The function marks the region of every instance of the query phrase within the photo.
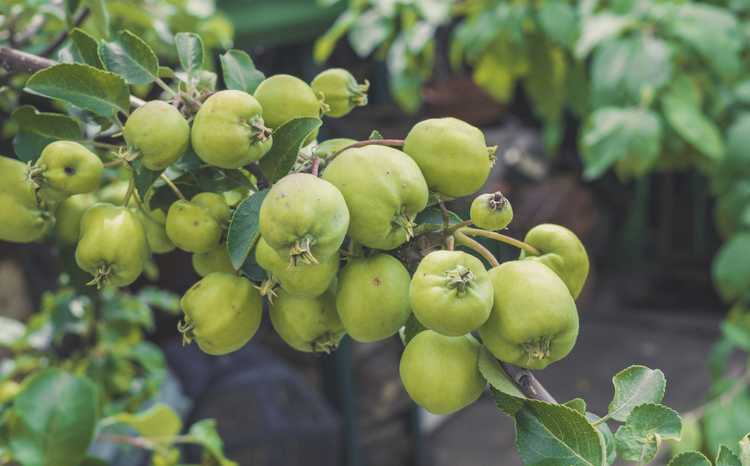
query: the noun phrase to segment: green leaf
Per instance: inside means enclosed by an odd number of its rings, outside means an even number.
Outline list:
[[[125,424],[137,431],[140,436],[159,441],[165,442],[169,442],[171,438],[180,433],[182,429],[182,421],[178,414],[168,405],[161,403],[157,403],[146,410],[135,414],[127,413],[118,414],[115,418],[118,422]]]
[[[97,40],[87,32],[79,28],[75,28],[70,31],[69,36],[83,63],[98,68],[103,68],[103,64],[99,56],[98,49],[99,46]]]
[[[574,7],[568,2],[564,0],[545,0],[539,6],[537,15],[542,28],[546,35],[554,41],[570,50],[574,46],[579,34],[579,22]]]
[[[384,139],[383,135],[377,130],[372,130],[369,136],[368,135],[368,140],[377,140]]]
[[[401,335],[402,339],[402,343],[405,345],[409,343],[414,336],[427,329],[418,321],[415,315],[411,313],[408,318]]]
[[[505,103],[509,102],[513,95],[515,80],[522,70],[518,66],[519,59],[518,55],[510,43],[504,39],[499,39],[494,42],[479,59],[474,68],[473,79],[476,83],[498,102]]]
[[[495,390],[513,398],[526,399],[523,393],[517,387],[505,371],[499,362],[486,348],[482,347],[480,351],[478,366],[480,372],[490,386]]]
[[[720,248],[713,261],[712,270],[713,281],[722,298],[727,301],[733,301],[743,296],[750,287],[750,233],[742,233],[734,236]]]
[[[175,34],[175,42],[181,67],[188,74],[188,82],[191,83],[194,76],[202,69],[204,61],[204,49],[203,42],[200,36],[194,33],[184,32]]]
[[[91,12],[90,16],[94,26],[98,31],[101,37],[109,37],[110,25],[110,15],[107,6],[106,0],[84,0]]]
[[[357,17],[349,31],[349,41],[353,50],[358,56],[363,58],[368,56],[390,36],[394,29],[394,25],[392,19],[382,15],[376,8],[371,8]]]
[[[736,18],[730,11],[717,6],[690,2],[679,5],[672,14],[664,16],[666,31],[678,37],[698,52],[722,78],[731,78],[737,75],[741,69],[741,60],[740,53],[743,46],[743,36]]]
[[[227,239],[227,245],[231,262],[235,269],[240,269],[248,258],[248,256],[254,247],[260,235],[259,226],[259,214],[260,208],[265,197],[268,193],[268,189],[255,193],[240,203],[235,210],[228,228]]]
[[[27,105],[16,108],[11,117],[18,126],[18,132],[13,140],[14,149],[18,158],[25,162],[32,162],[36,160],[45,146],[50,143],[57,140],[79,140],[82,136],[81,128],[76,120],[66,115],[54,113],[39,112],[34,107]]]
[[[451,17],[451,9],[453,5],[453,0],[414,0],[414,4],[421,16],[425,18],[430,24],[439,25],[446,23]]]
[[[705,116],[694,96],[694,90],[686,80],[676,80],[661,99],[662,108],[666,119],[674,131],[703,154],[716,162],[724,156],[724,146],[721,133],[715,123]]]
[[[591,82],[594,106],[627,104],[642,101],[646,97],[655,94],[672,79],[672,48],[669,43],[653,36],[641,33],[607,42],[596,50],[593,57]]]
[[[112,42],[102,42],[99,46],[98,53],[107,70],[111,71],[120,75],[131,85],[143,85],[151,83],[159,77],[159,64],[157,56],[147,43],[130,31],[124,30],[117,33]]]
[[[25,466],[77,466],[83,459],[93,438],[99,414],[97,387],[87,378],[72,375],[59,369],[47,369],[32,377],[15,399],[14,410],[17,420],[11,426],[9,445],[14,457]]]
[[[696,451],[697,452],[686,452],[676,456],[668,463],[668,466],[711,466],[711,462],[701,453]]]
[[[625,108],[607,107],[598,110],[591,114],[582,135],[581,142],[582,158],[585,166],[584,175],[585,179],[593,179],[599,177],[615,163],[622,160],[627,160],[633,167],[634,172],[644,174],[654,165],[661,152],[662,128],[660,121],[654,112],[640,108]]]
[[[615,420],[625,422],[635,407],[648,403],[656,404],[662,402],[666,386],[666,380],[663,373],[659,369],[654,370],[644,366],[634,365],[619,372],[613,377],[614,397],[609,406],[608,413],[609,417]]]
[[[619,457],[626,460],[642,463],[650,463],[654,458],[662,440],[679,440],[682,426],[679,414],[666,406],[657,404],[642,404],[633,409],[625,424],[616,431],[615,438]]]
[[[64,0],[64,9],[66,22],[69,28],[73,23],[75,13],[77,12],[80,6],[81,0]]]
[[[216,421],[209,419],[197,422],[190,427],[189,436],[193,438],[196,442],[203,446],[204,450],[215,460],[219,466],[239,466],[237,463],[226,458],[223,452],[223,443],[217,431]]]
[[[240,90],[252,94],[260,83],[265,79],[265,75],[256,68],[251,57],[245,52],[241,50],[233,49],[220,56],[222,71],[225,84],[228,89]]]
[[[743,466],[741,462],[739,457],[730,449],[726,445],[721,445],[719,449],[715,463],[715,466]]]
[[[299,151],[303,143],[312,132],[321,126],[322,122],[319,118],[298,118],[289,121],[274,131],[273,136],[273,146],[264,156],[260,161],[260,167],[271,183],[274,183],[290,172],[298,156]]]
[[[26,91],[35,94],[63,101],[92,112],[102,117],[113,118],[118,111],[128,114],[129,104],[129,92],[126,82],[118,75],[83,64],[59,64],[39,71],[30,77],[26,84]]]
[[[741,439],[739,443],[739,450],[740,454],[739,455],[742,466],[750,466],[750,433]]]
[[[586,410],[587,406],[586,401],[581,398],[576,398],[562,404],[568,407],[577,411],[582,414],[586,414]]]
[[[546,403],[538,400],[526,400],[523,407],[515,415],[517,438],[517,448],[525,466],[565,465],[570,466],[602,466],[606,460],[605,446],[602,438],[585,417],[575,410],[562,405]]]
[[[602,13],[595,15],[585,17],[582,26],[581,35],[575,47],[575,54],[577,58],[583,58],[588,55],[591,51],[601,43],[607,40],[618,36],[629,27],[634,24],[634,20],[631,18],[620,16],[609,13]]]

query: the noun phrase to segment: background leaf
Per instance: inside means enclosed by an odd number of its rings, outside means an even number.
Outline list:
[[[687,452],[678,455],[673,458],[668,464],[668,466],[711,466],[711,462],[700,452]]]
[[[165,404],[161,403],[157,403],[146,410],[135,414],[127,413],[122,413],[114,417],[118,422],[126,424],[138,432],[141,437],[159,440],[163,442],[168,442],[170,438],[180,433],[182,429],[182,422],[179,416],[172,408]]]
[[[175,35],[175,42],[181,67],[188,75],[188,82],[192,82],[192,78],[202,69],[204,61],[204,49],[203,42],[200,36],[194,33],[182,32]]]
[[[98,396],[98,388],[87,378],[72,375],[59,369],[47,369],[34,376],[15,399],[14,410],[18,420],[11,425],[10,448],[16,458],[26,466],[77,466],[84,456],[92,440],[99,415]]]
[[[78,54],[79,62],[98,68],[103,68],[104,66],[99,56],[98,49],[99,46],[97,40],[87,32],[79,28],[75,28],[70,31],[69,35],[73,45]]]

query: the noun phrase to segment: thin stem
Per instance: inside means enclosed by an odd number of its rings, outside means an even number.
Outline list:
[[[128,445],[143,449],[151,450],[155,449],[155,445],[146,439],[141,437],[134,437],[123,435],[104,434],[99,437],[102,441],[111,443]]]
[[[481,255],[494,267],[500,266],[496,257],[487,249],[482,245],[476,241],[463,234],[463,228],[454,232],[454,236],[457,243],[462,244],[470,248],[475,251]]]
[[[186,198],[176,185],[163,173],[159,176],[170,188],[180,200],[187,200]]]
[[[405,141],[402,139],[371,139],[357,142],[345,147],[334,153],[329,157],[327,158],[326,162],[329,163],[334,159],[341,153],[349,149],[353,148],[362,147],[370,145],[379,145],[400,147],[403,146]]]
[[[443,225],[444,229],[447,229],[450,223],[450,213],[445,204],[442,200],[439,200],[438,203],[441,210],[442,214]]]
[[[135,175],[132,170],[132,167],[131,170],[130,177],[129,181],[128,188],[123,200],[122,205],[123,207],[127,207],[132,196],[135,188]]]
[[[174,97],[176,95],[175,91],[168,86],[161,78],[157,78],[155,81],[157,85],[163,89],[164,91],[168,93],[170,97]]]
[[[536,256],[541,255],[541,252],[535,247],[524,242],[500,233],[473,228],[466,227],[460,229],[461,232],[470,236],[479,236],[484,237],[508,244],[523,250],[532,255]]]
[[[89,15],[90,11],[88,8],[84,8],[74,20],[72,26],[59,34],[57,38],[47,47],[40,53],[41,56],[48,57],[58,49],[65,41],[68,37],[69,31],[81,25]]]
[[[125,160],[121,159],[117,159],[107,162],[103,163],[103,167],[106,168],[110,168],[119,166],[123,164]]]
[[[312,162],[311,173],[312,175],[317,177],[319,172],[320,160],[320,158],[316,156],[317,157],[313,157]]]

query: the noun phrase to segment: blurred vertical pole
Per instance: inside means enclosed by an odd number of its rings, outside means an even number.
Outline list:
[[[358,414],[357,406],[356,387],[354,379],[353,366],[352,346],[350,338],[345,336],[338,348],[331,356],[323,360],[323,386],[326,396],[340,413],[342,420],[342,430],[344,445],[341,464],[348,466],[361,466],[359,443]]]
[[[426,466],[426,458],[424,454],[424,449],[421,425],[421,412],[418,406],[413,402],[409,414],[409,420],[410,430],[413,437],[413,466]]]
[[[706,181],[702,174],[695,172],[691,172],[691,188],[694,208],[693,217],[693,232],[692,239],[694,252],[698,257],[703,258],[708,252],[708,232],[713,219],[709,218],[709,210],[708,206],[709,202]]]

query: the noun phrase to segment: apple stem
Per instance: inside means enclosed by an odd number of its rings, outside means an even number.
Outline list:
[[[525,251],[531,255],[537,256],[542,255],[540,251],[532,245],[506,235],[491,231],[467,227],[456,230],[459,231],[466,235],[473,236],[479,236],[488,238],[514,246]]]
[[[176,185],[163,173],[159,176],[164,182],[175,194],[180,200],[187,200],[186,198]]]
[[[371,139],[369,140],[359,141],[343,148],[335,152],[329,157],[327,159],[327,163],[329,163],[334,159],[341,153],[349,149],[354,148],[362,147],[370,145],[381,145],[386,146],[399,147],[403,146],[405,141],[402,139]]]
[[[470,238],[463,233],[463,229],[455,230],[454,235],[456,242],[470,248],[475,251],[481,255],[490,263],[492,267],[496,267],[500,265],[496,257],[486,248],[478,242]]]

